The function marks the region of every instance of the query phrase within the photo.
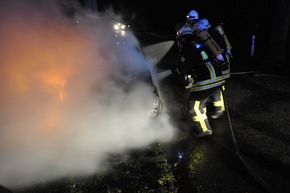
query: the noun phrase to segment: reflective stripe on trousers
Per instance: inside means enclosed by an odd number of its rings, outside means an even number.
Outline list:
[[[225,106],[223,96],[223,92],[220,90],[219,90],[214,93],[212,99],[213,97],[213,105],[217,111],[218,110],[219,110],[224,112],[225,110]]]
[[[194,102],[193,111],[191,111],[192,117],[192,119],[194,123],[198,130],[203,131],[203,132],[211,129],[211,127],[208,120],[206,113],[206,108],[202,105],[200,104],[204,104],[204,102],[200,103],[202,102],[197,100]]]

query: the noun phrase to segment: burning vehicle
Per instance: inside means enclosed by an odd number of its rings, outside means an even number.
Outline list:
[[[119,48],[119,52],[124,52],[120,55],[127,57],[126,51],[130,48],[130,51],[135,51],[134,56],[140,57],[139,61],[141,62],[138,67],[140,71],[137,70],[130,74],[130,70],[124,71],[123,71],[128,77],[129,73],[133,78],[134,80],[143,82],[149,85],[152,87],[152,91],[154,94],[154,99],[152,102],[152,108],[149,112],[149,116],[154,117],[161,113],[163,104],[158,89],[157,85],[157,81],[154,77],[154,71],[153,67],[154,63],[151,57],[146,55],[143,50],[140,43],[133,33],[130,28],[130,25],[126,25],[121,23],[116,23],[115,25],[114,23],[115,37],[116,43]],[[128,85],[128,90],[130,87],[131,83],[127,83]],[[133,67],[134,68],[137,66]]]
[[[0,13],[2,17],[6,18],[0,31],[1,36],[1,66],[0,75],[2,79],[0,96],[1,100],[0,123],[1,121],[0,144],[1,161],[0,176],[1,185],[12,189],[16,189],[52,181],[67,177],[90,175],[105,170],[111,154],[127,155],[132,150],[145,148],[154,142],[162,142],[170,140],[174,134],[174,129],[170,124],[168,116],[164,113],[160,114],[162,107],[162,102],[155,77],[152,57],[146,54],[134,34],[128,29],[115,29],[111,18],[103,15],[83,14],[81,10],[73,16],[67,17],[59,7],[58,2],[46,1],[13,2],[5,1],[8,6],[3,6]],[[77,23],[74,16],[78,17]],[[21,12],[14,12],[21,9]]]

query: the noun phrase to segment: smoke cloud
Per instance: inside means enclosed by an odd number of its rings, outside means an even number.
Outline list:
[[[57,1],[35,0],[18,1],[12,0],[1,0],[0,7],[1,24],[0,33],[0,135],[0,184],[12,189],[29,186],[68,176],[79,176],[88,175],[102,170],[110,154],[117,153],[121,154],[136,148],[144,148],[155,142],[166,142],[172,139],[175,132],[168,119],[168,115],[164,113],[154,119],[150,118],[149,114],[155,98],[150,85],[140,80],[141,75],[145,74],[153,68],[149,60],[137,51],[134,45],[138,42],[132,34],[123,42],[116,43],[115,32],[112,27],[117,17],[112,14],[94,14],[86,12],[74,4],[61,4]]]

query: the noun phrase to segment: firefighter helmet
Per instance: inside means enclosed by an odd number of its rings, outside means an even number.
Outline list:
[[[210,22],[205,18],[202,18],[198,20],[197,25],[198,30],[203,31],[201,30],[208,29],[212,26],[208,23]]]
[[[192,10],[187,14],[186,18],[187,16],[187,19],[194,20],[198,20],[199,18],[199,16],[197,12],[198,11]]]

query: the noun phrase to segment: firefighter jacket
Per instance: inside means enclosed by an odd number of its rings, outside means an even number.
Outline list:
[[[183,48],[180,54],[180,60],[177,66],[176,70],[176,74],[183,76],[190,74],[194,78],[194,82],[191,88],[191,92],[205,90],[216,87],[221,86],[225,84],[225,80],[220,67],[211,62],[204,46],[204,45],[200,44],[196,42],[194,36],[191,38],[187,39],[183,46]]]

